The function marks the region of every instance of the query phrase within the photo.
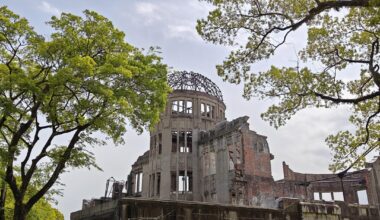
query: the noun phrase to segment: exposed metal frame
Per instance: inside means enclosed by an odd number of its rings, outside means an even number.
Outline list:
[[[217,85],[208,78],[198,73],[197,73],[190,71],[191,72],[183,71],[177,71],[167,76],[169,77],[168,78],[168,83],[173,90],[186,90],[203,92],[208,94],[217,98],[221,101],[223,102],[223,97],[221,91]]]

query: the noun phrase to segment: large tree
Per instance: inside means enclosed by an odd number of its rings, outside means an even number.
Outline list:
[[[206,40],[217,44],[228,45],[235,48],[221,65],[217,65],[217,71],[220,76],[232,83],[244,83],[244,97],[249,98],[256,96],[260,98],[278,98],[278,102],[270,107],[261,117],[276,127],[282,126],[297,112],[308,107],[323,107],[328,108],[340,105],[351,105],[352,115],[349,119],[356,129],[340,131],[336,134],[329,136],[326,140],[333,152],[333,163],[329,168],[334,171],[343,170],[343,172],[354,166],[361,166],[369,152],[380,149],[380,74],[379,70],[380,0],[220,0],[206,0],[214,6],[206,19],[198,20],[197,31]],[[295,66],[270,66],[267,71],[254,72],[254,64],[260,61],[270,59],[280,47],[289,41],[289,36],[298,34],[306,29],[308,38],[305,48],[299,51],[299,64]],[[356,78],[350,80],[345,76],[353,72]],[[319,68],[310,67],[311,62],[315,63]]]
[[[53,187],[62,172],[66,171],[71,167],[97,167],[90,148],[105,142],[101,137],[106,137],[117,143],[122,143],[127,123],[139,132],[157,122],[166,102],[167,95],[170,90],[167,84],[167,69],[153,48],[144,53],[126,42],[124,33],[114,27],[108,19],[92,11],[84,11],[84,17],[63,13],[58,17],[53,17],[47,24],[53,28],[51,36],[47,38],[37,34],[24,18],[20,17],[5,7],[0,7],[0,161],[6,162],[4,179],[9,187],[14,198],[14,219],[24,219],[33,206]],[[26,195],[32,185],[40,186],[27,196]]]

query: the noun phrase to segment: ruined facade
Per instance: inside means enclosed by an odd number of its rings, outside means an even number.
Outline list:
[[[228,204],[251,205],[259,205],[269,198],[273,204],[274,199],[273,188],[268,187],[274,183],[271,173],[270,160],[274,158],[270,153],[266,137],[249,130],[248,117],[242,117],[229,122],[225,120],[225,105],[219,88],[208,79],[201,75],[195,73],[179,72],[170,76],[169,83],[173,88],[173,92],[169,95],[167,107],[155,129],[150,136],[150,149],[133,164],[130,180],[131,195],[151,198],[213,202]],[[255,196],[259,191],[262,199]]]
[[[270,152],[266,137],[250,130],[247,116],[230,121],[225,120],[225,106],[222,95],[218,87],[208,79],[198,73],[176,72],[169,77],[169,84],[174,88],[168,99],[167,107],[155,129],[151,134],[150,149],[136,161],[132,168],[129,183],[131,187],[130,195],[146,198],[152,198],[209,202],[227,204],[267,207],[272,208],[277,206],[276,199],[283,197],[297,198],[303,200],[344,201],[352,204],[359,203],[358,192],[364,193],[368,199],[368,203],[373,205],[378,203],[380,189],[378,182],[379,161],[369,164],[370,168],[346,174],[342,179],[334,174],[303,174],[292,171],[287,164],[283,162],[284,179],[274,181],[271,171],[271,161],[274,157]]]
[[[141,213],[125,208],[134,206],[141,202],[150,207],[149,200],[154,201],[162,206],[147,208],[163,214],[169,213],[164,201],[171,203],[176,201],[179,207],[171,207],[179,212],[175,216],[181,215],[183,211],[180,206],[187,206],[193,200],[191,211],[203,209],[201,204],[212,204],[267,208],[285,210],[291,216],[297,216],[289,219],[299,219],[299,216],[327,215],[332,210],[333,219],[340,219],[345,216],[366,216],[359,219],[378,219],[378,215],[380,196],[380,158],[376,158],[362,170],[356,171],[339,176],[335,174],[311,174],[295,172],[283,161],[284,179],[275,181],[272,176],[271,167],[271,160],[275,158],[270,152],[267,137],[250,130],[247,115],[228,122],[225,117],[226,106],[223,101],[223,97],[218,87],[206,77],[192,72],[178,72],[169,76],[169,83],[173,90],[169,96],[166,108],[154,130],[150,134],[150,145],[149,150],[139,157],[133,165],[126,184],[127,194],[112,193],[114,199],[125,201],[128,205],[117,208],[125,210],[129,217],[149,216],[145,210]],[[360,199],[360,195],[366,197],[368,206],[358,206]],[[265,211],[264,216],[274,216],[277,211]],[[83,205],[84,213],[91,212],[86,210],[97,205]],[[224,219],[225,212],[218,211],[218,219]],[[102,204],[110,199],[105,198],[96,202]],[[126,196],[133,200],[121,200]],[[188,213],[191,219],[193,214]],[[262,219],[273,219],[266,217]],[[280,217],[275,219],[284,219]]]

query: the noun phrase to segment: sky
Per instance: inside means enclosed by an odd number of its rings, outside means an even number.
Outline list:
[[[194,0],[115,0],[111,1],[89,0],[42,1],[38,0],[0,0],[0,6],[6,5],[14,12],[28,19],[37,32],[47,37],[52,30],[46,23],[53,15],[57,16],[62,12],[66,12],[81,15],[83,10],[87,9],[96,11],[111,20],[116,27],[126,33],[126,41],[139,48],[147,48],[151,46],[160,46],[162,59],[172,70],[182,70],[198,72],[209,78],[219,86],[223,94],[225,103],[227,107],[226,116],[228,120],[243,116],[249,116],[250,128],[260,134],[267,136],[270,149],[274,157],[272,164],[273,177],[280,180],[283,176],[282,171],[282,160],[286,162],[294,171],[313,173],[328,172],[328,167],[331,157],[329,149],[324,141],[328,135],[347,128],[349,125],[347,121],[349,109],[344,107],[333,109],[308,109],[300,111],[284,126],[277,130],[259,117],[274,100],[246,100],[242,97],[243,85],[232,85],[221,80],[216,73],[215,65],[221,63],[229,52],[229,48],[205,42],[197,34],[195,28],[196,20],[206,16],[211,7],[205,3]],[[106,146],[95,147],[93,151],[98,164],[104,171],[81,169],[75,169],[62,175],[61,182],[65,184],[63,188],[63,196],[57,198],[57,208],[65,214],[65,219],[69,219],[70,213],[81,209],[83,199],[89,199],[103,196],[107,179],[113,177],[117,180],[126,180],[132,164],[138,157],[148,149],[149,133],[145,132],[139,135],[129,128],[125,138],[126,144],[118,147],[111,143]],[[282,66],[295,66],[297,58],[296,51],[302,48],[306,43],[306,31],[302,29],[296,34],[291,34],[288,43],[278,50],[273,58],[253,65],[254,71],[262,71],[268,69],[271,65]]]

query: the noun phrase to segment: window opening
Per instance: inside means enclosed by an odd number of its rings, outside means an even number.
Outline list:
[[[154,135],[153,140],[153,150],[155,151],[156,150],[157,142],[156,135]]]
[[[180,152],[187,152],[187,150],[185,146],[185,133],[186,132],[182,131],[180,132],[179,133],[179,148]]]
[[[178,191],[181,192],[191,192],[192,190],[192,174],[191,172],[187,172],[187,176],[186,176],[184,171],[181,171],[179,177],[178,176],[179,187]]]
[[[321,200],[320,197],[319,192],[314,192],[313,194],[314,200]]]
[[[142,180],[143,174],[144,173],[140,172],[136,174],[135,177],[135,192],[137,193],[142,192]]]
[[[173,101],[172,104],[172,114],[177,114],[178,112],[178,101]]]
[[[184,101],[180,100],[182,101],[178,101],[178,113],[183,113],[185,108],[184,103]]]
[[[334,199],[334,201],[344,201],[344,199],[343,192],[335,192],[333,193]]]
[[[211,106],[210,105],[206,105],[206,117],[211,117]]]
[[[327,201],[332,201],[331,192],[323,192],[322,195],[322,200]]]
[[[162,152],[162,133],[159,133],[158,136],[158,153],[161,154]]]
[[[201,103],[201,116],[206,116],[206,105],[203,103]]]
[[[259,152],[263,152],[264,150],[264,146],[262,142],[259,142]]]
[[[177,138],[178,132],[176,131],[172,131],[172,152],[176,152],[177,150]]]
[[[357,191],[358,201],[359,199],[359,204],[364,205],[368,205],[368,201],[367,192],[366,190],[359,190],[361,191]]]
[[[160,173],[157,173],[157,179],[156,194],[159,195],[160,195],[160,181],[161,177],[160,179]]]
[[[152,174],[151,177],[151,184],[150,188],[151,190],[150,195],[153,196],[154,196],[154,190],[155,178],[155,174]]]
[[[192,114],[192,102],[190,101],[186,101],[186,112],[184,113],[188,114]]]
[[[187,147],[186,152],[190,152],[191,154],[192,150],[192,131],[187,131],[186,134],[186,141]]]
[[[172,193],[174,191],[176,191],[176,174],[177,173],[173,172],[171,174],[171,189]]]

